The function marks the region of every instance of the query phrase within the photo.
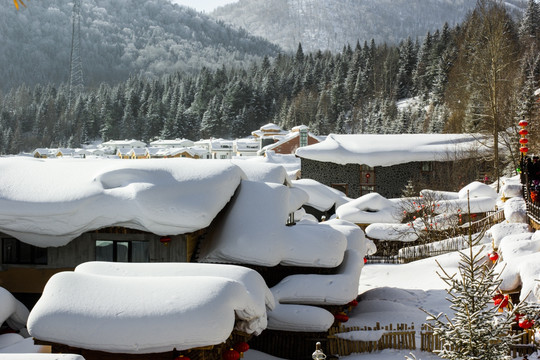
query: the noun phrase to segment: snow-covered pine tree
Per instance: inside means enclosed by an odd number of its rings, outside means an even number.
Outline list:
[[[458,266],[459,274],[450,274],[439,264],[440,271],[439,276],[449,287],[447,291],[451,303],[450,307],[455,313],[453,319],[442,314],[435,315],[427,312],[435,335],[438,335],[443,342],[443,349],[436,351],[441,358],[453,360],[497,360],[512,359],[509,355],[509,348],[516,338],[509,332],[515,319],[515,312],[519,311],[520,305],[514,306],[512,310],[500,312],[498,307],[494,306],[492,300],[501,282],[500,276],[495,273],[486,256],[486,252],[483,246],[477,246],[483,234],[474,238],[470,233],[468,239],[468,248],[460,252],[460,260]]]

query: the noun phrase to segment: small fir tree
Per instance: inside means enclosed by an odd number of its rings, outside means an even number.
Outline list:
[[[494,271],[486,256],[486,252],[483,246],[477,246],[484,233],[474,238],[470,233],[468,239],[468,248],[461,252],[458,267],[459,274],[451,275],[438,264],[441,271],[438,275],[449,287],[448,292],[451,308],[456,313],[452,319],[442,314],[435,315],[428,312],[428,320],[432,321],[433,332],[442,339],[443,349],[436,351],[441,358],[453,360],[496,360],[511,359],[509,349],[511,344],[515,342],[515,336],[510,333],[511,327],[515,319],[515,313],[521,307],[521,303],[507,311],[501,311],[503,303],[495,307],[492,300],[502,280]]]

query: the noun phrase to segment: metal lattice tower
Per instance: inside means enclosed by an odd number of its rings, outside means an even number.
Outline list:
[[[83,91],[84,86],[83,79],[81,52],[81,37],[80,33],[81,13],[81,0],[74,0],[72,15],[72,34],[71,51],[70,62],[69,85],[69,98],[68,106],[71,108],[79,94]]]

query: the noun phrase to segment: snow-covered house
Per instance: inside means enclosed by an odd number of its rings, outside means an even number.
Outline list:
[[[342,191],[350,197],[355,198],[371,192],[377,192],[387,198],[400,197],[409,180],[428,188],[432,187],[434,182],[441,180],[437,187],[456,187],[448,190],[457,190],[466,184],[483,176],[486,165],[482,155],[489,151],[483,137],[466,134],[402,134],[380,135],[369,134],[339,135],[331,134],[322,142],[297,149],[295,154],[301,158],[301,177],[313,179]],[[449,178],[455,180],[457,184],[448,183]]]
[[[46,158],[53,157],[55,156],[54,151],[54,149],[44,148],[36,148],[32,153],[33,157],[38,158]]]
[[[110,140],[101,144],[101,148],[108,154],[117,154],[117,150],[128,150],[134,148],[144,148],[147,146],[144,142],[137,140],[133,139],[129,140]]]
[[[294,154],[296,150],[300,147],[311,145],[318,143],[322,140],[310,132],[308,127],[304,125],[300,125],[295,127],[285,135],[282,135],[278,138],[274,138],[275,142],[265,146],[259,151],[259,155],[264,155],[268,151],[273,151],[278,154]]]
[[[242,139],[236,139],[233,144],[234,155],[239,157],[252,156],[257,156],[260,148],[260,143],[257,139],[253,138],[244,138]]]
[[[335,321],[334,312],[356,298],[360,273],[366,248],[364,234],[356,225],[338,219],[320,223],[304,215],[301,206],[310,199],[307,192],[290,184],[285,167],[269,163],[178,159],[133,162],[110,159],[66,159],[62,161],[13,157],[0,160],[0,227],[1,249],[0,284],[17,296],[23,293],[41,293],[44,283],[50,278],[37,305],[31,312],[28,324],[30,334],[42,341],[75,349],[133,354],[159,353],[168,358],[189,353],[196,346],[220,351],[228,346],[233,328],[260,339],[255,345],[267,350],[263,335],[266,330],[291,338],[290,333],[323,335]],[[290,348],[309,354],[313,346],[303,335],[298,345]],[[293,212],[296,226],[286,225]],[[173,264],[121,264],[126,263],[177,263]],[[136,335],[125,329],[141,329]],[[194,261],[205,264],[176,264]],[[265,281],[252,280],[260,275]]]

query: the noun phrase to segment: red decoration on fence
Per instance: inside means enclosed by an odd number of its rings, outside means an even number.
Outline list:
[[[495,307],[496,306],[497,306],[502,309],[503,308],[507,307],[508,305],[509,300],[508,295],[498,294],[493,297]]]
[[[334,315],[335,319],[339,322],[346,322],[350,319],[349,318],[345,313],[341,312]]]

